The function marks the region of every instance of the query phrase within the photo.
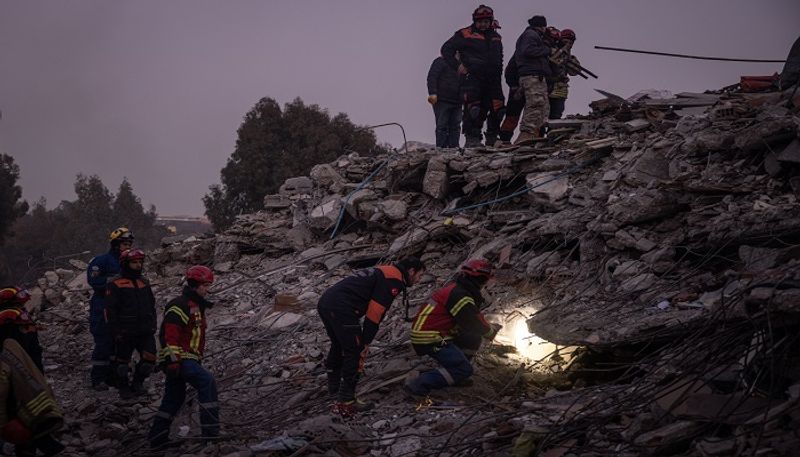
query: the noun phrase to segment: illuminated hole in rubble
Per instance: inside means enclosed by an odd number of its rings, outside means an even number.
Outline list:
[[[553,354],[557,346],[529,332],[526,320],[523,316],[515,316],[508,319],[496,338],[496,342],[513,346],[516,348],[518,355],[533,361],[539,361]]]

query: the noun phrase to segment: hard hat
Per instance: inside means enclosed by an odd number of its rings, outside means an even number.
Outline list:
[[[120,256],[120,263],[128,263],[135,260],[142,260],[145,258],[145,254],[142,250],[136,249],[129,249],[122,252]]]
[[[474,11],[472,17],[473,21],[476,21],[484,19],[489,19],[491,22],[494,18],[493,13],[493,9],[485,5],[481,5],[476,9]]]
[[[205,266],[200,265],[196,265],[187,269],[185,276],[186,276],[187,280],[192,280],[202,284],[209,284],[213,283],[214,279],[213,273],[211,269]]]
[[[561,32],[561,39],[565,39],[567,40],[574,41],[576,40],[576,36],[575,32],[571,29],[563,29]]]
[[[22,304],[30,300],[31,296],[28,290],[20,287],[14,286],[8,286],[0,290],[0,303],[12,302],[13,303]]]
[[[556,28],[551,26],[546,28],[545,33],[547,37],[551,40],[555,42],[559,41],[561,38],[561,32]]]
[[[134,237],[132,233],[128,228],[124,227],[119,227],[111,232],[109,236],[109,241],[112,242],[133,241]]]
[[[489,261],[482,259],[471,259],[462,265],[461,272],[469,276],[481,278],[491,278],[493,275],[493,269],[491,264]]]

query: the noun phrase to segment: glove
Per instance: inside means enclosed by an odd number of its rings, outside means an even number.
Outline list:
[[[487,340],[493,340],[496,336],[498,332],[502,329],[502,325],[495,323],[491,323],[493,324],[490,324],[491,329],[489,333],[486,337]]]
[[[363,375],[364,371],[365,363],[369,350],[369,346],[364,346],[363,350],[361,351],[358,368],[358,373]]]
[[[459,75],[467,75],[469,72],[467,68],[462,64],[459,64],[458,68],[457,70]]]
[[[175,379],[180,377],[181,373],[181,367],[180,362],[173,362],[166,365],[165,370],[168,379]]]
[[[431,105],[435,105],[438,101],[438,97],[436,94],[432,94],[427,97],[427,100]]]

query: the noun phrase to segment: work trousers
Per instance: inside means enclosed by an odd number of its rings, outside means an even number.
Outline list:
[[[549,119],[561,119],[562,116],[565,109],[565,105],[566,99],[558,97],[549,97]]]
[[[510,142],[518,125],[522,111],[525,106],[525,102],[524,89],[520,87],[509,87],[509,98],[506,107],[505,116],[500,128],[499,139],[505,142]]]
[[[202,438],[213,438],[219,436],[219,409],[217,387],[213,375],[201,366],[197,361],[191,360],[181,360],[180,376],[173,378],[168,377],[165,383],[165,393],[149,433],[148,438],[152,445],[160,445],[166,443],[169,439],[170,427],[175,416],[179,411],[185,400],[187,384],[193,387],[197,392],[200,413],[201,433]]]
[[[546,123],[549,113],[548,87],[545,78],[537,76],[522,76],[519,84],[523,87],[525,96],[525,104],[520,131],[536,135],[540,132],[540,130]]]
[[[115,382],[111,365],[111,359],[114,352],[114,341],[107,329],[102,329],[104,330],[92,332],[92,336],[94,341],[94,345],[91,356],[91,367],[90,376],[92,385],[96,385],[104,382],[111,385]]]
[[[338,400],[342,402],[355,400],[355,391],[358,380],[359,361],[364,347],[362,337],[362,328],[359,321],[355,315],[347,316],[342,313],[326,309],[320,305],[318,311],[328,336],[331,340],[331,344],[325,364],[326,369],[330,380],[341,380],[340,388],[338,394]]]
[[[439,367],[422,374],[408,383],[408,387],[416,394],[423,395],[427,395],[430,391],[454,385],[469,378],[473,374],[474,370],[470,361],[472,357],[467,355],[454,341],[444,343],[440,346],[432,348],[428,355],[438,362]]]
[[[114,361],[113,365],[119,387],[127,386],[128,382],[128,373],[129,363],[134,351],[138,352],[139,356],[139,361],[136,366],[133,380],[134,384],[141,383],[151,374],[155,365],[156,357],[156,347],[154,335],[151,333],[134,333],[121,335],[115,339],[114,356]]]
[[[486,123],[486,138],[488,143],[496,140],[505,111],[505,101],[499,76],[482,76],[478,74],[470,74],[462,76],[463,116],[463,131],[468,140],[480,141],[484,123]]]
[[[462,115],[461,106],[455,103],[443,101],[438,101],[433,107],[436,125],[435,135],[436,139],[436,147],[443,148],[459,148],[459,143]]]

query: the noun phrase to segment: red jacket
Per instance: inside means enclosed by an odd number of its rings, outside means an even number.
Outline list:
[[[199,296],[193,289],[185,287],[181,296],[170,301],[167,305],[159,336],[161,347],[158,359],[160,363],[166,363],[177,362],[183,359],[201,361],[204,352],[206,328],[205,311],[214,304]]]
[[[454,281],[435,291],[432,295],[432,302],[425,305],[416,316],[412,326],[411,341],[417,350],[420,346],[435,345],[441,345],[443,341],[453,339],[458,335],[465,335],[482,337],[491,335],[492,329],[480,311],[480,306],[484,301],[480,291],[480,287],[467,277],[461,276]]]

